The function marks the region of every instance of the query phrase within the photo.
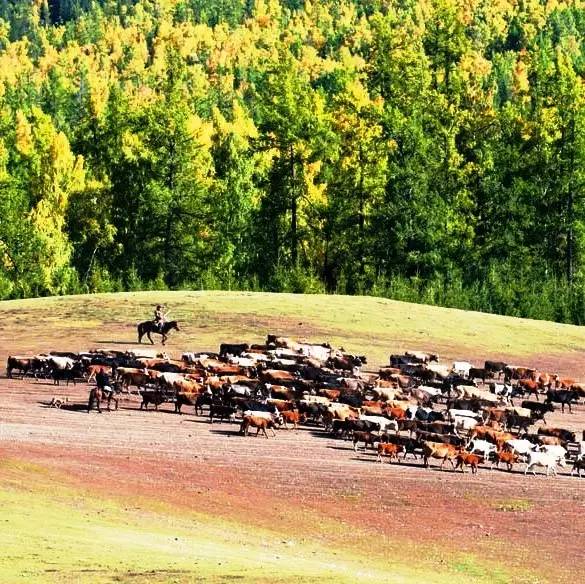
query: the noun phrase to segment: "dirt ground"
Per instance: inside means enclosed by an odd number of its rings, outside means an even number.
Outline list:
[[[0,456],[29,461],[66,473],[79,486],[103,490],[120,496],[140,494],[144,498],[161,498],[180,509],[192,509],[271,527],[341,545],[351,532],[354,546],[372,550],[399,543],[414,550],[429,543],[440,554],[442,549],[473,554],[515,569],[529,569],[540,576],[535,581],[573,582],[572,563],[585,557],[585,536],[581,527],[585,504],[585,480],[568,476],[566,468],[559,477],[523,476],[523,464],[512,473],[481,468],[477,475],[425,469],[412,458],[401,464],[377,464],[373,452],[354,452],[350,443],[328,437],[321,429],[307,426],[297,431],[279,430],[276,438],[240,437],[237,424],[210,423],[187,408],[184,415],[173,414],[171,404],[164,404],[159,411],[139,411],[139,397],[131,395],[121,401],[119,411],[87,414],[82,408],[87,398],[86,386],[56,387],[45,381],[0,379]],[[585,407],[580,404],[573,415],[552,413],[548,424],[579,429],[585,427]],[[50,408],[46,405],[53,396],[68,396],[70,410]],[[333,522],[341,526],[338,534],[319,527]]]

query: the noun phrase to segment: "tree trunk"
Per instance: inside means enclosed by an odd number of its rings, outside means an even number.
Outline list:
[[[290,165],[291,187],[291,256],[292,264],[296,267],[298,259],[298,255],[297,210],[297,202],[298,204],[295,180],[295,169],[294,150],[292,144],[290,147]]]

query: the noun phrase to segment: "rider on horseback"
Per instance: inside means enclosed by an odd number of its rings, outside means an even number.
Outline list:
[[[166,320],[167,313],[164,312],[165,306],[158,304],[154,312],[154,323],[162,334],[164,324]]]

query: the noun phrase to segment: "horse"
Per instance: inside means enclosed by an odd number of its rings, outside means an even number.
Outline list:
[[[155,344],[151,337],[151,333],[155,333],[162,336],[162,345],[164,345],[168,337],[168,333],[172,330],[180,331],[178,321],[169,321],[164,323],[161,330],[158,325],[158,324],[153,321],[145,321],[137,324],[138,338],[138,342],[142,343],[142,337],[146,334],[151,344]]]
[[[118,408],[118,404],[119,400],[115,396],[115,390],[107,391],[95,386],[90,389],[87,411],[89,414],[95,401],[99,414],[102,410],[100,405],[102,400],[107,400],[107,410],[111,412],[111,401],[113,400],[115,403],[115,410],[119,409]]]

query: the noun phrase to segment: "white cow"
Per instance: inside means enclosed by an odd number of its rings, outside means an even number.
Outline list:
[[[367,421],[378,424],[381,432],[385,432],[389,430],[393,431],[398,432],[398,424],[396,420],[391,420],[382,416],[376,416],[360,415],[359,419]]]
[[[541,445],[538,450],[542,452],[545,452],[558,457],[560,459],[565,460],[567,455],[567,450],[563,447],[559,445]]]
[[[469,377],[469,370],[473,367],[471,363],[467,362],[462,362],[464,361],[459,362],[455,361],[452,366],[452,372],[453,372],[464,377]]]
[[[75,362],[74,360],[68,357],[62,356],[58,356],[50,355],[47,359],[48,362],[53,365],[54,368],[61,370],[70,369],[74,366]]]
[[[432,397],[434,397],[442,395],[442,390],[437,388],[422,385],[416,388],[417,389],[423,391],[427,393]]]
[[[471,430],[476,427],[479,423],[477,419],[468,417],[464,417],[454,416],[451,420],[455,425],[456,430],[462,430],[467,431]]]
[[[471,440],[467,448],[470,453],[481,454],[484,458],[487,461],[491,452],[497,452],[497,446],[487,441],[478,439],[473,439],[475,440]]]
[[[505,441],[506,446],[511,450],[516,453],[520,455],[526,455],[531,452],[535,450],[536,445],[529,441],[525,439],[513,439]]]
[[[452,409],[448,411],[449,415],[449,419],[452,420],[457,417],[458,418],[466,417],[467,418],[481,419],[480,414],[471,410],[456,409]]]
[[[528,453],[528,462],[525,471],[525,476],[531,468],[533,473],[536,477],[536,473],[532,468],[538,466],[546,468],[546,474],[548,477],[552,470],[552,474],[556,475],[556,468],[557,464],[564,467],[566,463],[556,455],[551,453],[534,451]]]

